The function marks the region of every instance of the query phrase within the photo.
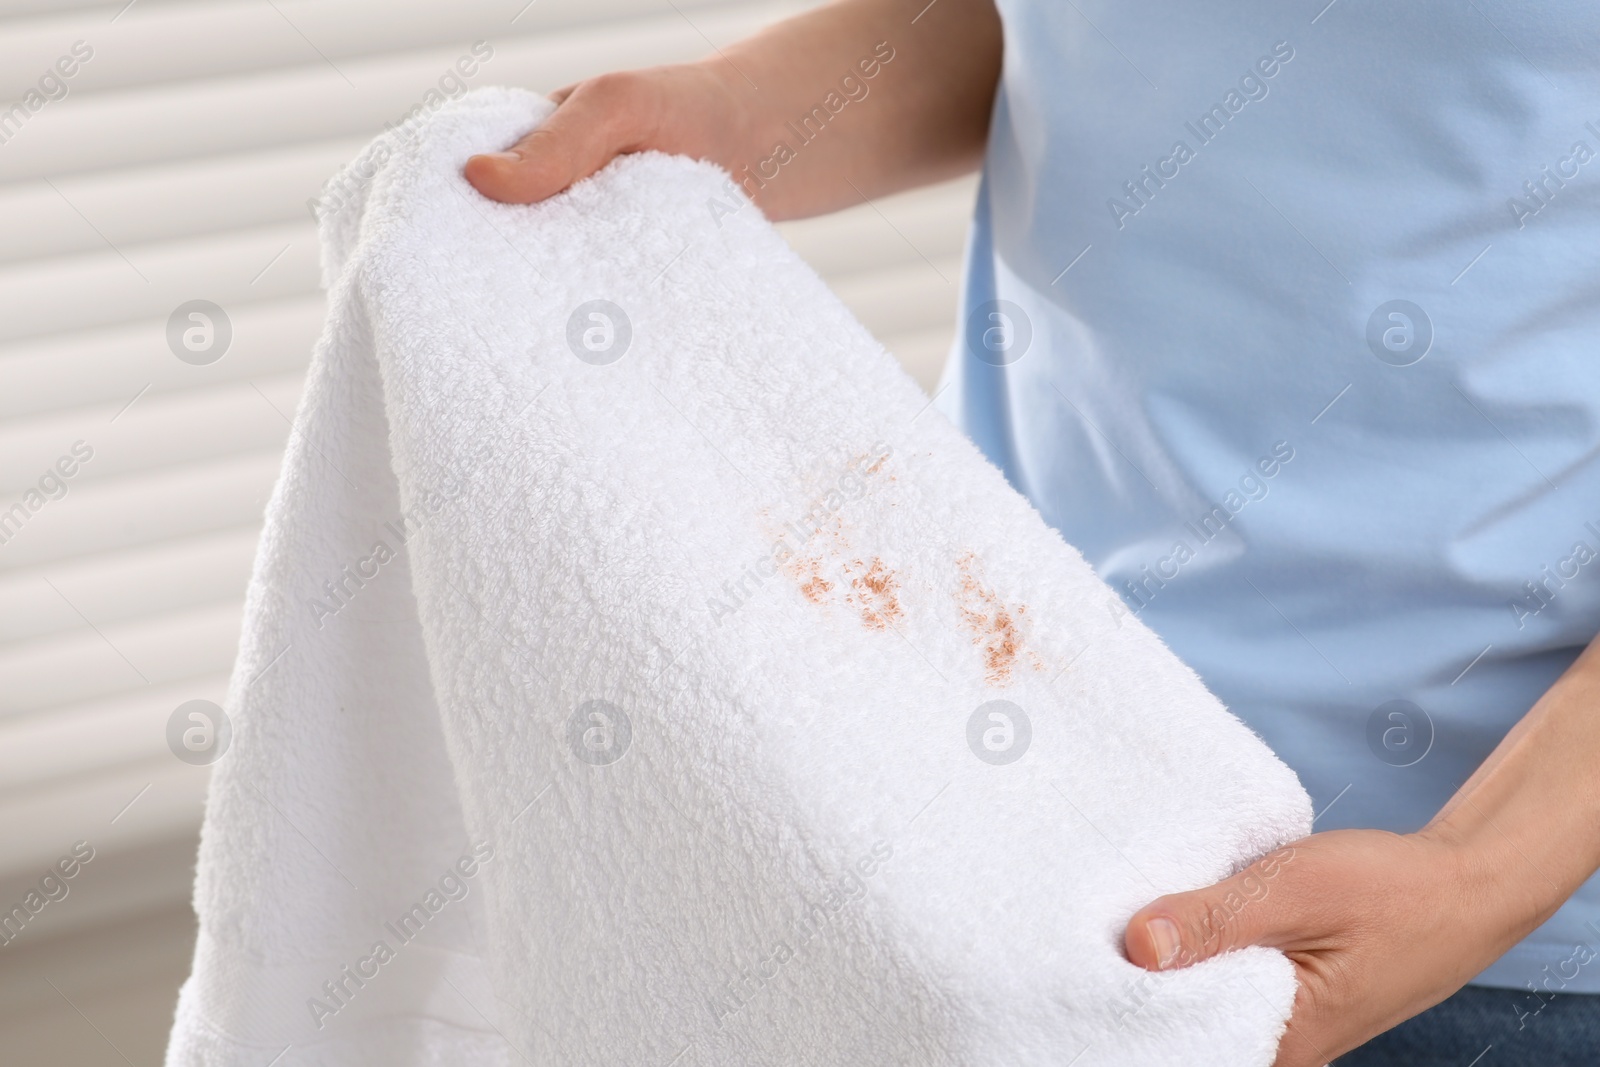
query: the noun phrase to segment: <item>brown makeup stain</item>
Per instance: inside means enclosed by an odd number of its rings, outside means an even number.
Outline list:
[[[822,603],[833,587],[833,583],[829,581],[818,572],[814,571],[804,583],[800,585],[800,591],[811,603]]]
[[[823,573],[823,555],[814,553],[799,553],[786,558],[779,566],[780,571],[791,578],[801,593],[812,603],[823,603],[835,585]]]
[[[869,567],[860,560],[853,560],[851,567],[862,570],[849,582],[854,592],[845,598],[858,606],[864,625],[869,629],[882,630],[892,626],[903,614],[898,597],[900,583],[897,575],[886,566],[881,558],[874,557]]]
[[[801,548],[778,564],[809,603],[821,605],[841,600],[857,612],[865,629],[886,630],[905,615],[900,600],[901,580],[880,557],[872,557],[870,564],[852,556],[853,550],[843,516],[837,513],[848,501],[860,498],[844,493],[844,477],[834,478],[814,500],[806,516],[770,532],[778,541],[797,540]],[[856,477],[859,484],[881,472],[892,453],[883,445],[884,451],[858,453],[846,467],[847,474]],[[762,513],[769,526],[774,525],[770,513]],[[832,512],[818,519],[819,510]]]
[[[995,685],[1007,684],[1023,650],[1027,605],[1009,605],[977,577],[982,565],[974,553],[968,552],[957,560],[961,580],[957,604],[963,627],[973,635],[973,641],[982,651],[986,681]],[[1029,661],[1036,669],[1042,666],[1038,656],[1029,650]]]

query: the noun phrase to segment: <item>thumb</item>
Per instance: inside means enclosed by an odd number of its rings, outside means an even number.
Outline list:
[[[1136,913],[1130,920],[1124,935],[1124,948],[1129,961],[1148,970],[1166,970],[1184,967],[1246,945],[1277,944],[1289,917],[1273,892],[1274,881],[1294,855],[1293,847],[1278,850],[1222,882],[1199,890],[1162,896]]]
[[[633,149],[645,132],[654,101],[639,77],[631,73],[604,75],[551,95],[558,105],[548,119],[507,150],[471,156],[464,168],[464,176],[484,196],[507,203],[532,203],[553,195],[604,167],[617,155]]]

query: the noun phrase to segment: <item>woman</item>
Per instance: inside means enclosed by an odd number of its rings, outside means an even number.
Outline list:
[[[1270,893],[1218,926],[1207,919],[1233,882],[1155,900],[1132,918],[1124,940],[1129,959],[1152,970],[1186,965],[1241,944],[1274,945],[1294,960],[1302,984],[1278,1064],[1580,1064],[1600,1057],[1600,832],[1600,652],[1586,647],[1599,629],[1600,383],[1589,344],[1600,316],[1600,127],[1584,109],[1600,85],[1600,9],[1563,0],[1395,4],[1340,0],[1299,11],[1262,0],[999,0],[843,0],[768,29],[699,63],[602,76],[559,91],[552,119],[510,150],[474,157],[465,173],[483,194],[512,203],[543,199],[623,153],[651,148],[711,160],[728,169],[772,219],[800,218],[984,166],[964,286],[963,333],[938,401],[1140,615],[1298,772],[1319,804],[1318,829],[1275,874]]]

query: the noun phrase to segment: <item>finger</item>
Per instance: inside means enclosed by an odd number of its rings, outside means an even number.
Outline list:
[[[1238,947],[1255,944],[1280,944],[1290,932],[1294,918],[1285,905],[1288,893],[1274,893],[1284,866],[1293,860],[1294,850],[1291,846],[1271,854],[1232,877],[1204,889],[1161,897],[1133,915],[1124,934],[1124,949],[1130,961],[1149,970],[1164,970],[1187,966]]]
[[[643,97],[630,79],[606,76],[559,92],[558,106],[547,120],[506,151],[474,155],[463,168],[466,179],[486,197],[507,203],[530,203],[547,198],[605,166],[617,155],[637,145],[643,125],[640,107]]]

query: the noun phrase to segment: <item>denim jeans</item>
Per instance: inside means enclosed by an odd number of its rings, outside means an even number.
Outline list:
[[[1600,994],[1560,994],[1540,1000],[1528,991],[1468,986],[1443,1002],[1335,1060],[1334,1067],[1590,1067],[1600,1062]]]

